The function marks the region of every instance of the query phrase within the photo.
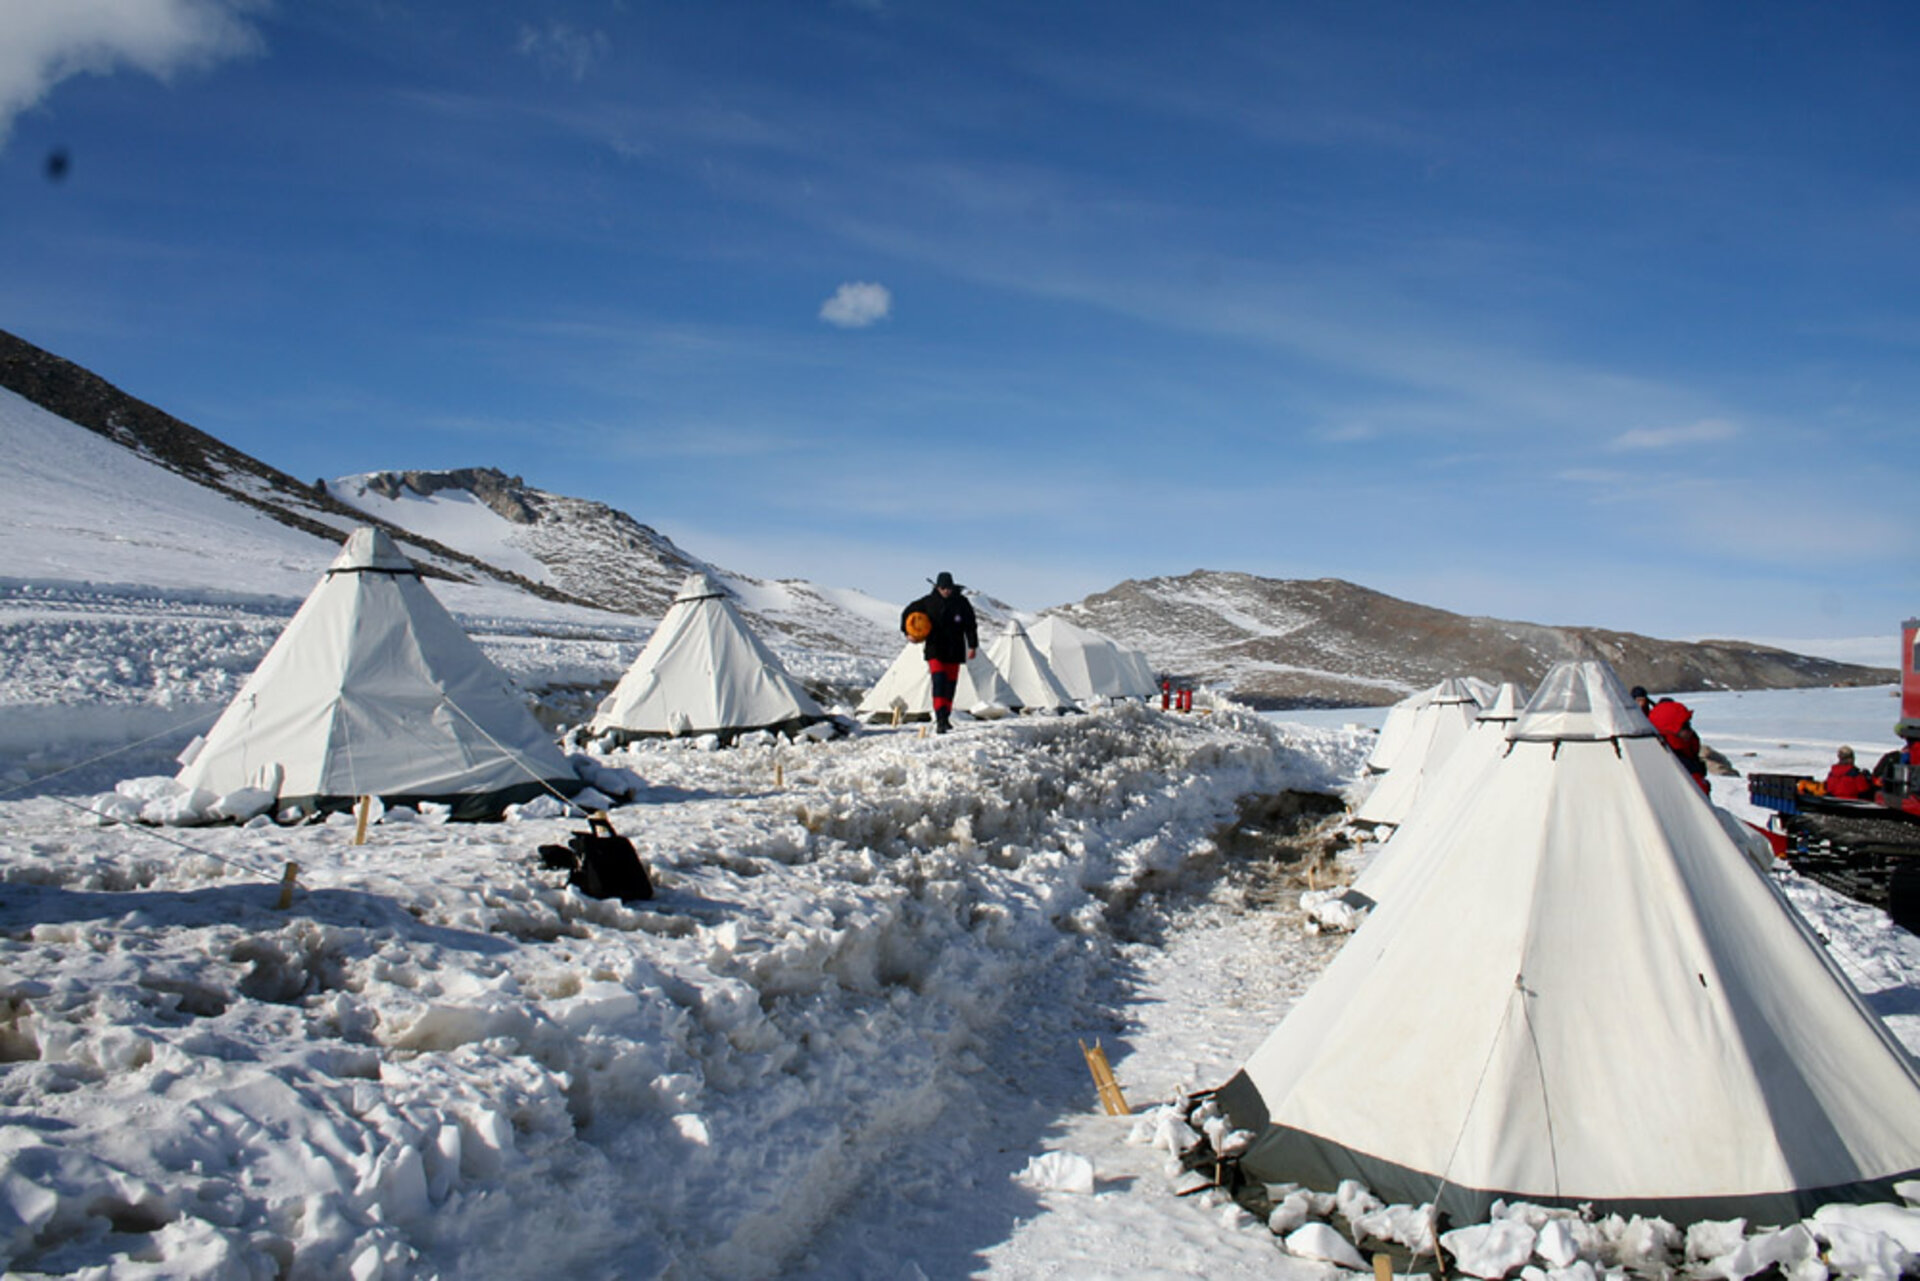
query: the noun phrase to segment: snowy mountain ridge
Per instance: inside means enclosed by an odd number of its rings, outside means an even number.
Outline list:
[[[850,590],[825,589],[800,580],[765,581],[730,572],[689,554],[664,535],[608,504],[541,490],[495,469],[482,467],[443,471],[376,472],[338,478],[324,485],[332,498],[378,521],[414,531],[608,610],[658,619],[665,611],[688,574],[707,572],[734,594],[740,606],[774,641],[827,652],[889,659],[897,646],[894,620],[898,607]]]

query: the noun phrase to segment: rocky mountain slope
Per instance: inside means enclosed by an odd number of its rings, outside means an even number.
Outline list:
[[[767,581],[729,572],[687,553],[666,536],[605,503],[544,491],[489,467],[443,471],[379,472],[340,478],[325,485],[332,497],[383,522],[403,525],[605,609],[657,619],[665,612],[688,573],[707,572],[735,594],[737,605],[769,639],[810,649],[890,658],[899,645],[892,619],[897,607],[853,592],[833,592],[799,580]]]
[[[1387,704],[1449,675],[1470,674],[1533,686],[1553,663],[1567,659],[1604,658],[1627,680],[1658,692],[1709,689],[1752,689],[1887,683],[1899,677],[1891,668],[1860,667],[1735,641],[1675,642],[1590,627],[1544,625],[1459,615],[1398,599],[1338,579],[1275,580],[1242,573],[1198,571],[1185,575],[1127,582],[1056,611],[1146,652],[1158,668],[1194,682],[1226,686],[1245,702],[1270,707]]]
[[[664,535],[603,504],[554,494],[526,486],[522,479],[488,468],[468,468],[446,471],[377,472],[324,482],[327,493],[351,508],[384,523],[401,524],[459,546],[491,524],[495,541],[460,547],[471,554],[500,563],[513,559],[517,573],[608,609],[655,617],[665,612],[681,579],[695,570],[710,571],[714,568],[683,551]],[[495,520],[473,519],[488,512]]]

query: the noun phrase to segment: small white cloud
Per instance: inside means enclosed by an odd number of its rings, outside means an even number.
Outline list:
[[[892,299],[890,291],[880,283],[850,282],[841,285],[832,297],[822,304],[819,315],[822,320],[841,328],[864,328],[887,318],[891,311]]]
[[[1324,425],[1315,432],[1317,438],[1323,442],[1333,444],[1345,444],[1366,442],[1379,438],[1382,434],[1378,426],[1370,422],[1357,420],[1343,423]]]
[[[1644,428],[1627,431],[1610,442],[1608,447],[1615,451],[1638,451],[1663,450],[1730,440],[1741,434],[1736,423],[1723,419],[1705,419],[1688,425],[1665,428]]]
[[[0,12],[5,37],[0,39],[0,143],[4,141],[16,116],[40,102],[59,82],[79,74],[106,74],[127,66],[164,80],[176,73],[259,52],[264,42],[243,15],[259,7],[258,0],[10,0]]]
[[[555,22],[543,31],[522,25],[516,45],[516,52],[533,59],[546,73],[566,76],[577,83],[584,80],[595,62],[611,49],[611,41],[603,31],[582,32],[565,23]]]

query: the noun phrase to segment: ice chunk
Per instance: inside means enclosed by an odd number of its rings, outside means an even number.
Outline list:
[[[1300,1257],[1322,1260],[1356,1271],[1369,1271],[1369,1264],[1354,1246],[1335,1229],[1324,1223],[1310,1223],[1297,1229],[1284,1239],[1289,1252]]]
[[[1442,1235],[1441,1242],[1454,1257],[1459,1270],[1469,1275],[1496,1281],[1526,1264],[1533,1254],[1537,1238],[1536,1230],[1522,1222],[1509,1219],[1500,1220],[1453,1230]]]
[[[1268,1218],[1268,1227],[1276,1235],[1284,1237],[1305,1225],[1310,1217],[1310,1200],[1306,1193],[1296,1190],[1276,1203]]]
[[[1697,1261],[1720,1259],[1738,1249],[1745,1239],[1747,1222],[1744,1218],[1722,1221],[1704,1220],[1688,1226],[1685,1236],[1685,1250],[1687,1258]]]
[[[1093,1194],[1095,1187],[1095,1174],[1092,1162],[1086,1157],[1063,1151],[1055,1151],[1031,1158],[1024,1170],[1013,1176],[1014,1181],[1036,1191],[1054,1191],[1085,1195]]]
[[[1886,1204],[1831,1204],[1818,1209],[1812,1217],[1818,1232],[1829,1226],[1844,1226],[1859,1230],[1878,1232],[1890,1237],[1910,1253],[1920,1254],[1920,1210]]]

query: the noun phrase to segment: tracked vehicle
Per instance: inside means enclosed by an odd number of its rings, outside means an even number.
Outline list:
[[[1749,776],[1749,796],[1754,804],[1774,811],[1769,833],[1777,852],[1796,870],[1858,900],[1885,909],[1903,927],[1920,934],[1920,767],[1896,760],[1876,770],[1879,788],[1873,797],[1854,800],[1827,796],[1822,781],[1799,775],[1757,773]],[[1908,619],[1901,627],[1901,715],[1894,732],[1909,743],[1920,742],[1920,619]]]

